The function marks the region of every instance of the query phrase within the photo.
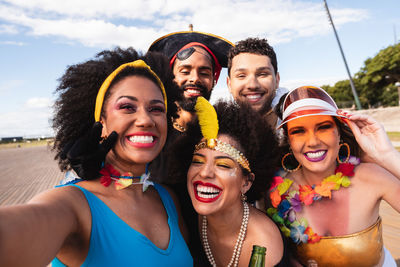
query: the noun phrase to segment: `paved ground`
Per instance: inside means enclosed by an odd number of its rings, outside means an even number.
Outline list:
[[[386,131],[391,132],[400,132],[400,107],[387,107],[385,108],[370,109],[366,110],[356,111],[355,112],[369,115],[373,117],[378,121],[384,125]]]
[[[27,201],[38,193],[53,187],[62,179],[63,175],[58,169],[56,162],[53,159],[53,153],[45,146],[39,147],[6,149],[0,150],[0,205],[8,205],[22,203]],[[384,202],[381,207],[381,215],[383,219],[383,232],[384,244],[397,260],[400,267],[400,214],[396,212]]]

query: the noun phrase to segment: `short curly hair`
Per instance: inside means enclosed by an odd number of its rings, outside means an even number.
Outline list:
[[[249,161],[251,170],[255,175],[255,179],[251,188],[246,194],[249,201],[254,201],[260,199],[262,192],[266,191],[270,184],[277,165],[278,143],[274,132],[258,113],[253,110],[247,103],[236,104],[235,102],[219,100],[214,106],[218,116],[219,128],[219,135],[224,134],[229,136],[239,143],[243,151],[241,151]],[[189,169],[195,146],[203,138],[197,121],[189,125],[188,129],[185,134],[178,138],[170,152],[169,182],[173,183],[185,181],[188,169]],[[242,167],[242,171],[245,176],[250,173]]]
[[[275,75],[277,74],[278,70],[277,59],[276,54],[273,48],[268,43],[267,39],[253,38],[247,38],[236,43],[230,50],[228,54],[228,76],[230,76],[230,72],[232,65],[232,61],[234,57],[242,53],[248,53],[268,56],[274,69]]]
[[[52,126],[56,133],[53,149],[57,152],[55,158],[58,162],[60,169],[63,171],[70,169],[70,162],[66,159],[60,157],[63,149],[67,144],[75,141],[86,134],[92,127],[94,123],[94,112],[97,93],[103,82],[112,72],[122,64],[141,59],[146,62],[161,80],[166,90],[168,111],[167,112],[167,118],[172,117],[176,117],[176,107],[175,102],[178,90],[176,85],[173,81],[173,75],[166,57],[160,53],[154,52],[149,52],[143,55],[132,48],[122,49],[118,47],[112,50],[105,50],[97,54],[95,58],[79,64],[73,65],[68,67],[65,73],[60,79],[60,83],[55,93],[59,95],[54,105],[54,116],[52,120]],[[158,84],[154,76],[147,70],[143,68],[136,68],[128,67],[119,73],[110,85],[110,87],[105,96],[104,103],[105,103],[113,85],[125,77],[130,76],[140,76],[148,78]],[[168,119],[168,130],[173,129]]]

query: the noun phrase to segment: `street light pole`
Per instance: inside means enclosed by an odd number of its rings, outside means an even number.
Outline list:
[[[357,93],[354,85],[353,80],[350,73],[344,53],[337,33],[331,16],[326,0],[324,0],[325,9],[326,9],[328,16],[329,19],[331,24],[337,41],[346,69],[349,77],[350,84],[354,98],[356,105],[357,109],[361,110],[361,107]]]

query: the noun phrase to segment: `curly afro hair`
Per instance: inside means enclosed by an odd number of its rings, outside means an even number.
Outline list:
[[[112,72],[122,64],[141,59],[147,63],[160,79],[164,85],[166,91],[168,108],[167,117],[176,117],[176,107],[175,102],[178,90],[176,85],[173,81],[174,77],[170,68],[167,58],[162,54],[155,52],[148,52],[144,56],[132,48],[122,49],[118,47],[113,50],[105,50],[97,54],[94,59],[68,67],[65,73],[60,79],[60,84],[54,93],[59,94],[54,106],[54,116],[52,120],[52,126],[56,133],[53,149],[57,152],[55,158],[58,162],[59,166],[62,171],[69,169],[70,165],[68,159],[62,159],[60,156],[63,149],[67,144],[75,141],[86,134],[92,127],[94,123],[94,112],[97,93],[103,82]],[[113,85],[125,77],[130,76],[142,76],[148,78],[157,84],[155,78],[145,68],[132,68],[128,67],[119,73],[112,82],[105,96],[104,103],[106,102]],[[168,119],[168,130],[173,129]]]
[[[232,65],[232,61],[234,57],[242,53],[248,53],[260,55],[264,55],[269,57],[272,65],[276,74],[278,71],[277,59],[276,54],[274,50],[268,43],[267,39],[251,38],[247,38],[236,43],[234,47],[231,48],[228,54],[228,76],[230,76],[230,72]]]
[[[242,152],[249,161],[251,170],[255,175],[255,179],[251,188],[246,194],[249,201],[254,201],[260,199],[262,192],[266,191],[270,184],[277,165],[278,143],[274,132],[258,113],[253,110],[250,105],[244,103],[238,104],[234,102],[219,101],[214,106],[218,116],[219,128],[219,135],[227,135],[231,137],[240,144]],[[170,153],[171,159],[170,158],[169,182],[174,183],[181,182],[185,180],[191,161],[195,146],[203,138],[197,121],[188,127],[186,134],[177,139]],[[242,167],[242,172],[246,177],[250,173]]]

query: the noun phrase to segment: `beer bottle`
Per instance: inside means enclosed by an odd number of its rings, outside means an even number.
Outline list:
[[[248,266],[251,267],[264,267],[265,265],[265,260],[266,248],[261,246],[255,245],[253,245],[253,248],[249,264]]]

